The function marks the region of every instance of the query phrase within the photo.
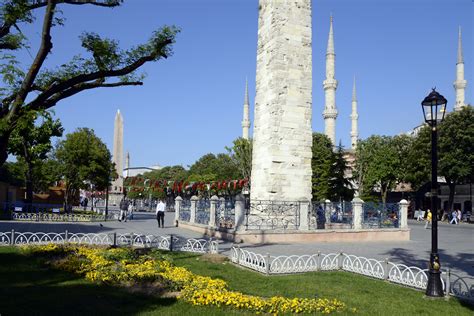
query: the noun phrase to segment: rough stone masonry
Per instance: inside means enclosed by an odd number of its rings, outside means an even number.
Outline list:
[[[312,41],[311,0],[259,0],[259,9],[257,63],[254,132],[254,141],[252,163],[251,190],[251,200],[307,201],[311,200],[312,114]]]

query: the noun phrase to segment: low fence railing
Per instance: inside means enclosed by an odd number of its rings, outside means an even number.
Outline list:
[[[198,239],[193,238],[189,239],[182,238],[175,235],[148,235],[132,233],[119,234],[117,233],[74,233],[66,231],[59,233],[29,232],[18,232],[13,230],[8,232],[0,232],[0,245],[46,244],[51,243],[59,244],[66,243],[73,243],[93,245],[128,246],[151,248],[156,248],[164,250],[192,252],[197,253],[218,253],[218,242],[214,240]]]
[[[363,227],[367,229],[376,228],[399,228],[400,218],[400,208],[398,203],[381,203],[365,202],[363,205],[362,228]]]
[[[234,228],[235,224],[235,201],[230,199],[222,199],[218,201],[216,208],[216,226],[220,228],[225,228],[229,229]]]
[[[395,263],[387,260],[378,260],[342,253],[334,253],[324,254],[319,252],[311,255],[301,255],[279,256],[263,255],[240,248],[232,247],[230,257],[232,262],[256,271],[267,274],[284,274],[299,273],[315,271],[324,271],[341,270],[360,274],[374,278],[388,281],[410,287],[422,290],[426,289],[428,281],[427,269],[422,269],[418,267]],[[446,293],[460,298],[474,301],[474,277],[462,277],[447,270],[442,273],[442,280],[443,288]]]
[[[67,214],[45,213],[32,213],[14,212],[10,215],[12,220],[25,221],[35,221],[58,222],[89,222],[109,220],[115,219],[116,215],[112,212],[107,215],[95,214],[77,214],[71,213]]]
[[[352,202],[348,201],[334,202],[314,202],[314,200],[311,204],[311,211],[309,221],[309,225],[310,229],[349,229],[353,227],[353,215]]]
[[[245,223],[246,229],[267,230],[284,229],[282,230],[291,229],[298,229],[300,222],[300,202],[288,201],[251,201],[249,211],[245,213],[246,218]]]

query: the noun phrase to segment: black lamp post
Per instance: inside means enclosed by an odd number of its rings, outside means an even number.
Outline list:
[[[438,162],[437,151],[437,124],[443,120],[445,115],[447,100],[433,88],[432,91],[421,103],[425,120],[427,124],[431,127],[432,161],[431,190],[432,224],[432,240],[429,267],[428,283],[426,291],[426,295],[432,297],[443,297],[444,295],[441,280],[441,268],[438,251],[438,212],[437,196],[438,192],[437,173],[437,166]]]

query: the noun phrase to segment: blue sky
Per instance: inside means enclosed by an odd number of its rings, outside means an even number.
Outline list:
[[[79,127],[90,127],[112,149],[114,115],[119,108],[124,117],[124,150],[130,152],[132,166],[171,165],[189,165],[206,153],[224,152],[234,139],[240,136],[245,80],[248,76],[252,119],[255,88],[258,0],[126,0],[120,8],[106,9],[89,6],[61,6],[66,21],[64,27],[55,28],[53,33],[54,49],[46,64],[52,66],[68,61],[73,54],[83,53],[78,37],[82,31],[93,31],[107,37],[118,39],[122,47],[126,48],[146,41],[152,31],[165,24],[178,26],[182,30],[174,47],[174,55],[168,59],[146,65],[143,69],[148,75],[143,86],[96,90],[86,92],[63,101],[55,107],[56,117],[60,118],[68,134]],[[349,147],[352,78],[356,75],[359,113],[359,130],[361,139],[374,134],[394,135],[407,131],[420,124],[422,117],[420,102],[434,86],[448,99],[448,108],[452,109],[455,99],[454,88],[458,25],[462,26],[466,79],[468,83],[466,91],[466,103],[473,103],[473,81],[472,50],[474,3],[470,0],[313,0],[313,131],[324,132],[322,113],[324,106],[324,95],[322,84],[325,74],[325,55],[331,11],[334,16],[336,63],[336,78],[339,82],[335,100],[340,114],[337,119],[336,138]],[[38,19],[36,24],[23,30],[31,39],[31,55],[35,54],[42,20]],[[20,59],[28,67],[33,59],[27,54],[22,54]]]

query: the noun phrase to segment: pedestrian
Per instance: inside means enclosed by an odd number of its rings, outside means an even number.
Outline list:
[[[460,209],[458,209],[457,212],[458,225],[459,223],[460,225],[462,217],[462,213]]]
[[[128,206],[129,204],[125,197],[120,201],[119,207],[120,209],[119,219],[120,223],[123,219],[126,223],[127,220],[126,215],[127,217]]]
[[[457,211],[455,210],[453,210],[451,215],[451,219],[450,224],[453,224],[454,221],[454,224],[458,224],[458,222]]]
[[[425,212],[420,209],[421,210],[416,211],[418,212],[417,221],[422,221],[424,220],[424,216]]]
[[[128,219],[131,220],[133,219],[133,213],[134,209],[133,211],[134,207],[132,201],[130,204],[129,202],[128,209]]]
[[[430,210],[431,209],[428,209],[427,214],[425,226],[425,229],[428,229],[428,227],[431,223],[432,219],[432,214]]]
[[[164,228],[164,214],[166,206],[166,205],[163,200],[160,199],[159,203],[157,205],[156,210],[156,214],[158,223],[158,227]]]

